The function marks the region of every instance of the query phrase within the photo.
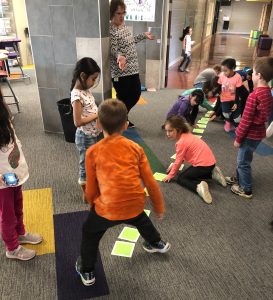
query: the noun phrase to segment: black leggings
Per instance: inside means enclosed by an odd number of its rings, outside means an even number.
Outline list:
[[[90,212],[86,221],[83,225],[82,232],[81,252],[82,266],[82,272],[90,272],[94,270],[100,239],[101,239],[108,228],[118,225],[123,223],[135,226],[138,230],[141,236],[148,242],[153,244],[160,241],[161,239],[160,235],[145,212],[143,212],[139,215],[134,218],[126,220],[114,221],[109,220],[99,216],[96,212],[94,208]]]
[[[113,77],[112,82],[117,94],[117,98],[122,101],[126,105],[128,112],[135,106],[139,99],[141,94],[141,84],[139,76],[139,74],[134,74],[134,75],[119,77],[117,82]]]
[[[197,191],[197,186],[201,181],[212,178],[212,172],[215,166],[216,165],[212,165],[212,166],[203,167],[199,166],[200,167],[194,167],[192,166],[187,169],[184,171],[178,176],[177,183],[182,186],[196,193]]]

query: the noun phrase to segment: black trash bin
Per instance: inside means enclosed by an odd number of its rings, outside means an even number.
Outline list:
[[[60,115],[63,129],[64,133],[65,141],[70,143],[74,143],[75,142],[75,138],[76,128],[74,124],[73,117],[73,109],[71,103],[70,98],[66,98],[61,100],[57,101],[58,108]]]

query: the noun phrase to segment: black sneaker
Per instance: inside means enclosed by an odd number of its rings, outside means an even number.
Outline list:
[[[81,270],[81,259],[79,256],[76,262],[75,269],[76,267],[76,272],[80,275],[82,282],[85,286],[90,286],[94,284],[95,282],[95,278],[94,271],[83,273]]]
[[[238,183],[238,179],[235,177],[225,177],[226,183],[229,185],[237,184]]]
[[[131,122],[129,121],[128,129],[129,128],[135,128],[135,125]]]
[[[165,253],[169,250],[171,246],[170,243],[166,242],[165,242],[161,240],[157,243],[150,244],[149,242],[145,241],[143,244],[143,249],[148,252],[151,253],[159,252],[160,253]]]
[[[237,184],[233,184],[231,187],[231,191],[235,194],[240,196],[241,197],[248,199],[250,199],[254,196],[253,195],[251,191],[244,191],[243,188],[242,188]]]

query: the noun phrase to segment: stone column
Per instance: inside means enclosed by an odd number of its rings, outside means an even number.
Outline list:
[[[44,128],[45,131],[56,132],[62,132],[62,128],[56,102],[61,99],[70,97],[70,88],[74,67],[77,60],[85,56],[91,57],[96,60],[102,70],[100,83],[93,93],[98,102],[110,96],[111,96],[111,87],[109,51],[109,8],[109,0],[25,0],[28,18],[30,35],[36,71]]]

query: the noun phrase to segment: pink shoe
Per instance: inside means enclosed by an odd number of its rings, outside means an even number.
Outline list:
[[[225,124],[224,129],[226,132],[230,132],[232,128],[231,123],[229,121],[225,121]]]

